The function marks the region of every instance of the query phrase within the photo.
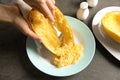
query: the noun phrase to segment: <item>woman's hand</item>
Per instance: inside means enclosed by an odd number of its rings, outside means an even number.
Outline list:
[[[22,0],[24,1],[29,5],[34,8],[35,8],[41,12],[53,22],[54,22],[54,10],[55,0]]]
[[[0,16],[0,21],[4,22],[8,22],[13,24],[22,32],[27,36],[28,36],[32,38],[33,38],[33,39],[38,41],[41,42],[41,41],[38,35],[35,34],[30,28],[30,27],[26,21],[23,17],[24,16],[21,16],[19,8],[16,6],[9,6],[0,4],[0,13],[1,11]]]
[[[28,36],[39,42],[41,42],[41,41],[40,37],[31,30],[30,26],[25,19],[21,14],[21,13],[18,7],[16,6],[9,6],[1,4],[0,5],[0,12],[3,12],[1,13],[0,14],[0,21],[7,22],[14,24],[19,30],[27,36]],[[32,7],[37,9],[41,12],[53,22],[54,22],[54,7],[55,1],[53,0],[24,0],[26,3]]]

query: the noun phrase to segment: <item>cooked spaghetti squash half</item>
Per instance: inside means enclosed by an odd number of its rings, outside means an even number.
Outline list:
[[[49,19],[47,18],[41,13],[35,9],[32,9],[29,14],[28,19],[29,22],[31,26],[33,31],[38,35],[39,35],[42,40],[42,44],[50,51],[54,54],[53,61],[54,65],[56,65],[58,67],[62,67],[67,66],[73,64],[75,64],[79,59],[82,55],[83,53],[83,49],[84,49],[82,44],[75,44],[74,39],[74,35],[72,30],[68,22],[67,21],[67,20],[61,11],[55,6],[55,16],[54,14],[55,20],[55,24],[54,24],[57,29],[62,33],[61,38],[60,40],[59,37],[58,37],[56,29],[53,26],[53,25]]]
[[[102,25],[104,30],[110,38],[111,38],[117,42],[120,43],[120,11],[113,11],[106,13],[102,19]]]

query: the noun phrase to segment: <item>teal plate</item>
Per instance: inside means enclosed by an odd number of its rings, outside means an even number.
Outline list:
[[[84,50],[83,55],[79,61],[77,63],[66,67],[60,68],[55,67],[45,56],[43,58],[43,55],[47,52],[43,51],[38,51],[38,47],[36,45],[35,41],[29,38],[27,38],[26,44],[26,48],[27,54],[30,60],[35,67],[39,70],[47,74],[52,76],[63,77],[73,75],[78,73],[85,69],[90,63],[92,60],[95,53],[95,50],[96,46],[94,37],[91,31],[84,23],[77,19],[69,16],[66,16],[66,18],[68,21],[74,33],[75,38],[75,42],[77,43],[81,43],[84,47]],[[41,56],[41,52],[43,53]],[[46,55],[49,56],[51,55]]]

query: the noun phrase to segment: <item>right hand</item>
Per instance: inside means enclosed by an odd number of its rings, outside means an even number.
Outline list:
[[[35,8],[41,12],[41,14],[42,12],[44,16],[48,18],[53,22],[54,22],[54,10],[55,0],[22,0],[24,1],[29,5],[34,8]]]

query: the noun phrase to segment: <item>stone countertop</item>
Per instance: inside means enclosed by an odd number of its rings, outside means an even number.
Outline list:
[[[29,60],[26,53],[26,39],[27,37],[25,36],[18,30],[10,24],[0,22],[0,80],[120,80],[120,62],[113,57],[99,42],[96,38],[96,49],[95,54],[90,64],[82,71],[81,72],[71,76],[67,77],[55,77],[47,75],[41,72],[35,68]],[[85,1],[83,0],[56,0],[56,4],[61,10],[65,15],[68,15],[76,18],[76,14],[77,10],[79,7],[80,2]],[[91,30],[92,31],[91,27],[91,23],[94,16],[99,10],[105,7],[112,6],[120,6],[120,1],[118,0],[99,0],[98,4],[97,6],[93,8],[88,8],[90,9],[90,13],[88,19],[85,21],[84,22]],[[1,3],[8,4],[10,3],[11,4],[10,0],[0,0]]]

